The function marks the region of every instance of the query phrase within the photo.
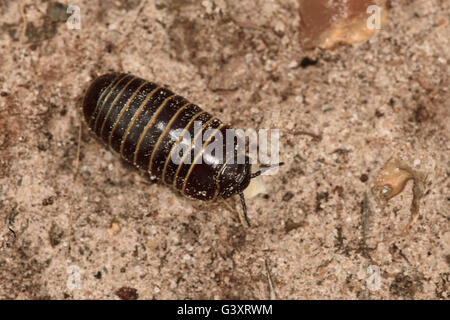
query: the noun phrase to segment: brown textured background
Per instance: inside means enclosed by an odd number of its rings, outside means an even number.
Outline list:
[[[449,121],[450,3],[446,1],[392,1],[387,26],[366,43],[309,54],[318,63],[308,63],[299,42],[299,20],[296,0],[210,1],[178,0],[70,1],[81,8],[82,30],[67,30],[65,7],[51,1],[0,1],[0,298],[103,299],[117,298],[162,299],[224,299],[231,298],[264,299],[269,297],[266,261],[279,299],[410,299],[446,299],[450,298],[449,157]],[[268,195],[260,194],[247,202],[254,227],[246,231],[240,224],[238,217],[222,203],[202,203],[181,198],[164,187],[151,184],[144,176],[118,160],[83,129],[79,174],[74,182],[81,96],[92,77],[111,70],[128,72],[166,85],[237,128],[281,128],[281,160],[287,162],[278,175],[263,177]],[[405,237],[399,233],[408,222],[413,182],[381,209],[370,189],[378,172],[392,155],[427,175],[425,196],[421,200],[419,220]],[[368,265],[377,265],[381,270],[381,289],[369,290],[366,284]],[[81,289],[70,290],[67,286],[69,265],[81,269]],[[321,141],[300,133],[304,131],[321,135]],[[237,200],[230,200],[229,205],[239,209]]]

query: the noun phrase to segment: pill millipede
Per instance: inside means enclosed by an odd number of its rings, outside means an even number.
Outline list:
[[[161,184],[165,184],[178,191],[186,197],[202,200],[215,200],[219,197],[225,199],[235,194],[239,194],[246,222],[250,226],[243,192],[248,186],[251,179],[258,176],[269,167],[252,173],[250,160],[247,154],[241,154],[244,159],[243,163],[227,162],[215,155],[208,155],[208,161],[196,161],[215,139],[217,133],[221,133],[224,138],[222,155],[227,153],[226,130],[232,130],[230,126],[168,89],[130,74],[122,73],[109,73],[98,77],[91,82],[83,98],[82,107],[85,121],[98,138],[136,167],[149,173],[151,177]],[[232,144],[233,159],[237,159],[241,152],[246,152],[237,148],[239,138],[233,139]],[[170,161],[181,145],[188,148],[181,155],[181,162]],[[196,133],[194,122],[200,123],[201,131]],[[189,156],[195,161],[183,161]],[[274,164],[278,167],[284,163]],[[185,137],[193,137],[192,140]]]

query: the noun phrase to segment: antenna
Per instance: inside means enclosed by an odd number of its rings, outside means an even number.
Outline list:
[[[284,165],[284,162],[280,162],[280,163],[272,165],[268,167],[264,167],[259,170],[256,172],[251,174],[250,178],[252,179],[255,178],[260,175],[266,171],[271,169],[275,167],[278,167]]]

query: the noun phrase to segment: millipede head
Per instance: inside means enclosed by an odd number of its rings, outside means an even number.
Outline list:
[[[251,175],[251,165],[247,163],[245,164],[229,164],[225,165],[219,177],[219,181],[220,191],[219,195],[223,198],[227,198],[235,194],[241,193],[247,188],[250,183]]]

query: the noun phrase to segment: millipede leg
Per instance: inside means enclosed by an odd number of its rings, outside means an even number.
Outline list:
[[[79,130],[78,135],[77,150],[76,157],[74,177],[73,179],[75,182],[79,171],[80,158],[81,146],[82,132],[83,126],[83,122],[80,122]]]
[[[245,201],[245,198],[243,192],[240,192],[239,194],[241,202],[241,203],[243,210],[245,220],[249,228],[251,225],[249,221],[247,213],[247,209]]]

